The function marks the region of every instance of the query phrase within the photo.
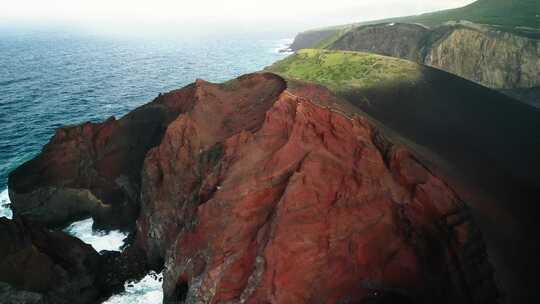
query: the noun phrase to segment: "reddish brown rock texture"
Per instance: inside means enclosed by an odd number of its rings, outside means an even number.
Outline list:
[[[139,211],[136,246],[146,252],[150,263],[157,268],[164,265],[164,303],[497,303],[499,296],[485,248],[465,205],[446,183],[417,161],[411,152],[390,142],[365,118],[348,114],[346,105],[324,88],[299,84],[291,91],[283,79],[271,73],[246,75],[221,85],[200,81],[183,89],[166,94],[117,121],[71,127],[59,131],[38,157],[20,168],[10,176],[10,189],[16,213],[40,216],[45,211],[85,205],[80,201],[66,202],[66,190],[76,189],[76,195],[99,211],[83,209],[97,217],[108,207],[132,218]],[[46,195],[50,189],[65,193],[55,201]],[[43,205],[25,205],[22,198],[31,198]]]
[[[391,145],[364,117],[351,118],[281,88],[280,80],[270,75],[251,75],[227,87],[198,81],[192,111],[180,115],[168,127],[160,145],[149,152],[143,166],[142,211],[138,222],[140,242],[154,262],[165,261],[165,302],[216,303],[355,303],[385,301],[412,303],[495,303],[498,294],[479,234],[468,217],[467,208],[447,185],[418,162],[407,150]],[[329,92],[313,86],[324,96]]]
[[[51,226],[63,225],[83,216],[92,215],[98,223],[105,226],[125,227],[132,225],[138,215],[140,184],[140,172],[145,155],[148,150],[159,143],[166,125],[180,113],[191,106],[193,86],[188,86],[182,90],[175,91],[159,97],[152,102],[131,112],[118,121],[113,116],[102,123],[87,123],[59,128],[37,157],[24,164],[11,173],[9,177],[9,187],[14,213]]]

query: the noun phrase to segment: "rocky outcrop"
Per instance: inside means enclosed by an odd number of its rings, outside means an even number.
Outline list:
[[[485,32],[465,27],[461,28],[458,27],[445,35],[444,39],[439,40],[432,45],[424,61],[428,65],[433,66],[493,88],[499,89],[536,87],[540,85],[540,41],[521,37],[506,33]]]
[[[192,87],[180,91],[176,91],[160,96],[150,103],[135,110],[118,120],[113,117],[102,123],[87,123],[59,128],[38,156],[19,167],[9,175],[9,193],[12,203],[12,208],[16,216],[23,215],[32,220],[52,226],[62,226],[84,216],[93,216],[97,225],[108,227],[130,228],[138,216],[140,185],[140,173],[145,155],[150,148],[158,144],[167,125],[171,121],[181,112],[189,108],[189,102],[178,104],[171,104],[171,100],[191,99]]]
[[[147,262],[147,257],[145,252],[136,246],[129,246],[121,252],[115,251],[100,251],[100,257],[99,270],[97,274],[96,283],[96,287],[100,290],[101,298],[123,291],[127,281],[139,280],[145,276],[149,270],[149,266]]]
[[[16,289],[6,283],[0,282],[0,304],[45,304],[47,303],[43,295],[38,293]]]
[[[426,55],[426,41],[430,32],[428,28],[421,25],[413,24],[399,24],[391,23],[382,25],[361,27],[351,30],[335,42],[329,46],[330,49],[351,50],[375,53],[409,60],[422,63]]]
[[[20,290],[29,291],[34,293],[25,293],[25,302],[28,298],[43,301],[50,303],[90,303],[99,298],[99,292],[94,285],[96,274],[95,270],[99,264],[99,255],[92,247],[75,238],[69,236],[61,232],[52,232],[21,219],[11,221],[0,217],[0,239],[2,243],[0,250],[0,282],[5,282]],[[10,288],[3,288],[4,298],[8,295],[16,299],[21,297],[21,291],[16,292]]]
[[[21,218],[10,220],[0,217],[0,241],[2,245],[0,249],[0,303],[49,303],[53,304],[70,303],[95,303],[115,292],[121,291],[126,280],[142,277],[147,270],[145,253],[132,246],[123,252],[103,252],[99,254],[89,245],[60,231],[52,231],[45,228],[40,225]]]
[[[142,175],[142,199],[141,216],[138,222],[138,233],[144,238],[148,238],[148,242],[143,242],[152,261],[157,256],[161,256],[176,237],[181,227],[192,225],[195,210],[202,200],[216,189],[211,185],[205,185],[204,182],[220,158],[223,152],[222,144],[224,140],[240,132],[258,128],[264,119],[264,114],[271,106],[285,87],[285,83],[280,77],[269,74],[245,76],[224,86],[211,84],[201,80],[197,81],[194,95],[195,103],[189,114],[181,115],[169,125],[160,145],[149,152],[146,158]],[[172,200],[178,203],[171,204]]]
[[[320,42],[324,39],[330,37],[338,32],[338,30],[322,30],[318,31],[308,31],[300,33],[296,36],[293,42],[289,48],[294,51],[301,49],[308,48],[312,48],[316,46]]]
[[[455,24],[449,24],[429,29],[420,25],[396,23],[361,26],[349,31],[327,48],[338,50],[347,50],[369,52],[411,60],[441,69],[492,88],[499,89],[531,88],[540,86],[540,41],[502,32],[495,31],[489,28],[466,22]]]
[[[134,140],[122,146],[115,146],[114,140],[127,140],[109,136],[99,140],[107,123],[70,127],[76,130],[90,128],[92,136],[84,137],[78,130],[73,137],[56,136],[38,157],[11,175],[14,203],[22,206],[20,193],[33,193],[45,187],[84,188],[98,198],[109,190],[106,183],[121,175],[133,176],[132,185],[140,185],[140,213],[137,223],[136,246],[155,269],[164,266],[164,303],[497,303],[499,294],[483,240],[465,204],[443,180],[418,161],[412,152],[391,142],[365,118],[351,114],[344,102],[322,87],[298,83],[289,88],[281,77],[269,73],[246,75],[223,84],[213,84],[201,80],[183,89],[164,95],[143,108],[157,108],[160,133],[154,128],[125,130],[124,136],[153,137],[152,145],[141,142],[147,151],[140,167],[140,181],[133,175],[125,175],[121,159],[131,151],[141,149]],[[122,272],[112,265],[130,265],[134,259],[110,256],[101,268]],[[103,152],[81,156],[87,149],[76,150],[74,143],[91,143]],[[91,160],[82,170],[60,170],[80,162]],[[59,156],[71,151],[61,147],[71,147],[75,161],[66,162]],[[123,279],[100,275],[113,285],[118,285]],[[122,200],[110,199],[106,205],[122,206]],[[110,155],[117,155],[104,166],[97,165]],[[97,172],[94,176],[110,178],[86,179],[90,172]],[[118,147],[113,154],[102,147]],[[38,180],[49,176],[53,177],[50,182]],[[47,196],[41,196],[42,204],[47,205]],[[113,189],[126,189],[113,182]],[[109,165],[117,170],[108,171]]]
[[[0,217],[0,239],[3,243],[0,252],[0,281],[9,283],[18,288],[43,293],[53,291],[51,296],[58,296],[59,298],[72,297],[90,298],[95,297],[95,290],[88,289],[94,280],[93,271],[99,264],[99,256],[91,246],[62,232],[52,232],[21,219],[11,221]]]
[[[164,282],[165,302],[210,303],[355,303],[361,301],[398,301],[420,303],[495,303],[498,295],[480,236],[469,216],[465,205],[448,186],[418,162],[407,150],[391,145],[366,119],[348,117],[327,107],[330,103],[316,102],[303,96],[333,96],[327,91],[318,87],[300,97],[284,89],[280,79],[274,76],[253,75],[240,79],[233,89],[204,82],[197,82],[197,101],[190,112],[181,115],[169,126],[160,145],[149,152],[143,168],[142,212],[138,222],[138,241],[155,261],[163,260],[165,264]]]

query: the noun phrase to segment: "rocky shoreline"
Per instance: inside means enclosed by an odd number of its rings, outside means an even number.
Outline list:
[[[4,245],[0,250],[0,282],[3,282],[0,291],[1,296],[0,303],[45,303],[49,304],[64,303],[100,303],[109,296],[122,290],[125,281],[142,277],[147,271],[144,253],[132,247],[123,252],[109,251],[96,252],[91,246],[61,231],[52,231],[37,223],[29,221],[22,217],[16,217],[13,221],[0,217],[0,239]]]

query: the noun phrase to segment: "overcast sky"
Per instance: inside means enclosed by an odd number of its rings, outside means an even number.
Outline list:
[[[188,1],[178,0],[0,0],[0,23],[15,25],[29,25],[68,26],[106,32],[184,31],[189,32],[224,30],[263,31],[296,31],[316,27],[422,13],[441,9],[459,7],[475,1],[473,0],[310,0],[269,0],[265,1],[249,0],[192,0]]]

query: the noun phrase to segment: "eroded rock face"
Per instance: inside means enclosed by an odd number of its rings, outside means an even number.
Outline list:
[[[63,225],[83,216],[93,216],[97,224],[103,226],[126,227],[132,226],[138,215],[139,208],[140,172],[144,158],[148,150],[159,143],[167,124],[181,112],[185,111],[191,105],[189,101],[171,104],[171,100],[192,100],[193,85],[182,90],[174,91],[157,98],[152,102],[133,111],[118,121],[113,117],[102,123],[87,123],[58,129],[55,134],[39,155],[16,169],[9,175],[9,189],[14,215],[23,215],[32,220],[52,226]]]
[[[534,39],[530,39],[507,33],[498,32],[472,23],[439,26],[431,29],[418,25],[397,23],[362,26],[351,30],[328,47],[331,49],[370,52],[409,60],[421,63],[441,69],[492,88],[499,89],[531,88],[540,86],[540,42]]]
[[[149,152],[143,168],[142,212],[138,222],[138,240],[155,262],[165,261],[164,290],[166,303],[358,303],[396,300],[405,303],[495,303],[498,294],[480,235],[470,219],[466,206],[447,185],[418,162],[407,150],[391,145],[367,120],[358,117],[352,118],[285,90],[278,77],[256,75],[240,79],[233,88],[201,82],[197,82],[197,99],[191,111],[180,115],[168,128],[160,145]],[[322,88],[312,87],[316,91],[306,95],[332,95]]]
[[[94,285],[100,258],[92,247],[75,238],[69,236],[61,232],[52,232],[21,219],[11,221],[0,217],[0,239],[2,243],[0,250],[0,282],[5,282],[20,290],[30,291],[41,295],[26,293],[25,298],[31,295],[33,299],[55,303],[90,303],[99,297],[99,291]],[[14,292],[4,288],[3,292],[20,296],[20,292]]]
[[[89,245],[61,231],[52,231],[35,222],[31,222],[22,218],[11,220],[0,218],[0,290],[0,303],[48,303],[52,304],[73,303],[97,303],[109,296],[114,292],[122,291],[126,280],[141,278],[148,270],[145,253],[139,249],[133,246],[122,252],[110,252],[104,251],[99,254]]]
[[[158,263],[163,259],[163,254],[175,239],[180,229],[195,225],[195,209],[216,191],[217,176],[212,173],[223,154],[223,141],[238,133],[256,130],[262,124],[266,113],[286,86],[284,80],[272,74],[255,74],[240,78],[225,85],[217,85],[197,80],[194,97],[196,101],[191,111],[180,116],[169,125],[160,145],[149,152],[145,161],[142,176],[142,200],[141,215],[138,221],[138,233],[147,240],[140,244],[147,249],[151,261]]]
[[[361,51],[380,54],[409,60],[417,62],[422,62],[425,56],[426,39],[430,33],[429,29],[421,25],[411,24],[399,24],[391,23],[382,25],[360,27],[349,31],[349,32],[332,44],[329,48],[333,49]]]
[[[444,38],[432,45],[424,61],[425,64],[439,68],[492,88],[500,89],[531,88],[540,86],[540,41],[521,37],[506,33],[494,33],[465,28],[457,28],[447,34]]]
[[[323,30],[319,31],[310,31],[299,33],[295,38],[293,42],[289,48],[294,51],[305,48],[311,48],[317,45],[320,41],[333,35],[338,32],[335,30]]]

